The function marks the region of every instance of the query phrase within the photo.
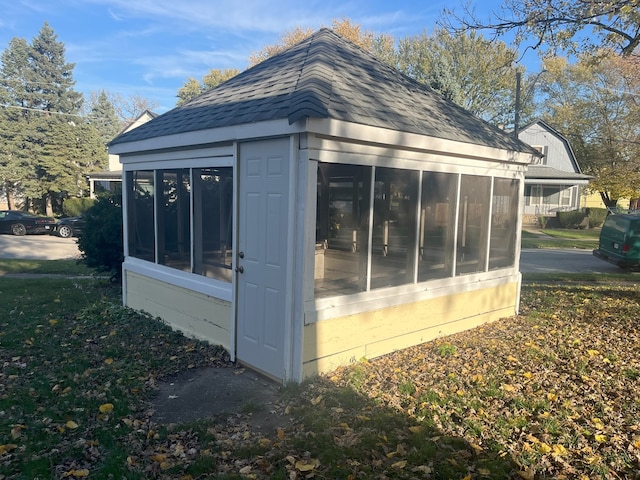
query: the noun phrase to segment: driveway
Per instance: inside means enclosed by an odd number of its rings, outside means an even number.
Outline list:
[[[18,237],[11,235],[0,235],[0,258],[9,258],[49,260],[58,259],[65,259],[80,258],[80,253],[77,247],[76,238],[68,238],[66,239],[55,236],[47,235],[29,235]]]

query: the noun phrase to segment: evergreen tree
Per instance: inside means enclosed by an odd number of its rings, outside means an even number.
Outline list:
[[[5,105],[26,107],[26,86],[25,82],[29,63],[29,46],[25,40],[20,38],[15,38],[10,41],[8,48],[2,54],[0,58],[2,63],[0,70],[0,102]]]
[[[29,65],[27,82],[28,98],[29,107],[46,111],[71,114],[79,114],[83,101],[82,94],[73,90],[75,83],[72,74],[75,64],[65,62],[65,48],[63,43],[57,41],[57,37],[46,21],[38,35],[33,39],[29,53]]]
[[[83,174],[106,165],[107,153],[96,129],[79,116],[83,101],[82,93],[74,91],[73,69],[75,64],[65,62],[65,45],[57,40],[57,36],[46,22],[30,46],[24,39],[13,39],[1,56],[0,77],[0,98],[6,106],[0,118],[0,180],[9,198],[10,208],[15,208],[14,196],[24,199],[24,208],[38,207],[50,215],[60,208],[64,197],[82,195],[86,188]]]
[[[89,118],[91,123],[95,128],[101,139],[102,143],[106,146],[120,131],[120,122],[116,114],[114,107],[105,91],[101,91],[91,107]]]
[[[28,65],[29,47],[25,39],[13,38],[0,58],[0,103],[3,107],[0,111],[0,189],[4,190],[10,210],[16,208],[15,195],[20,191],[20,180],[29,172],[25,164],[25,150],[22,144],[22,134],[25,130],[26,126],[25,110],[20,109],[26,105],[26,86],[24,82]]]

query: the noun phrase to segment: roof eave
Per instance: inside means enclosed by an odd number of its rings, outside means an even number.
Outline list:
[[[410,133],[378,127],[348,122],[327,118],[310,118],[308,124],[308,132],[323,136],[348,139],[352,141],[372,143],[389,146],[400,147],[411,150],[446,155],[446,156],[513,163],[525,166],[530,164],[536,155],[528,152],[521,152],[483,145],[474,144],[425,135]]]
[[[272,120],[247,124],[241,124],[169,135],[154,137],[142,140],[119,143],[109,146],[109,154],[121,155],[179,148],[196,148],[200,145],[205,145],[251,139],[290,135],[303,131],[305,122],[301,120],[291,124],[287,118]]]

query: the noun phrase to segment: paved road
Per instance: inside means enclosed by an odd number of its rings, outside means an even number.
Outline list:
[[[592,255],[592,250],[574,249],[524,249],[521,251],[520,264],[520,271],[524,273],[617,273],[624,272],[620,268],[597,258]]]
[[[567,249],[522,249],[519,269],[524,273],[546,273],[561,272],[578,273],[582,272],[593,273],[620,273],[622,270],[615,266],[594,257],[591,250]],[[0,235],[0,258],[55,259],[79,258],[80,254],[78,250],[75,238],[65,239],[54,236],[44,235],[29,235],[21,237],[17,237],[10,235]]]
[[[68,238],[66,239],[55,236],[47,235],[28,235],[20,237],[4,234],[0,236],[0,258],[44,259],[45,260],[62,259],[79,258],[80,254],[76,242],[76,238]]]

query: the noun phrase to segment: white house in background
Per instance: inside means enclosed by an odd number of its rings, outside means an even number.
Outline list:
[[[123,197],[125,258],[123,265],[123,300],[126,305],[160,318],[186,334],[224,346],[234,359],[279,380],[299,380],[361,359],[374,357],[517,313],[521,278],[519,268],[521,219],[525,169],[539,152],[509,134],[490,125],[386,65],[328,29],[322,29],[295,46],[247,70],[206,93],[113,140],[109,152],[119,155],[124,171]]]
[[[591,177],[582,173],[569,142],[566,138],[542,120],[531,123],[520,130],[518,138],[538,150],[543,155],[530,165],[525,175],[524,206],[524,214],[523,223],[536,223],[540,216],[553,217],[559,211],[568,211],[580,209],[581,188],[587,186]]]
[[[122,182],[122,168],[118,156],[109,152],[108,159],[108,171],[92,173],[88,175],[90,190],[90,197],[95,198],[96,191],[112,191],[116,185],[120,186]],[[126,126],[119,134],[122,134],[130,131],[158,116],[158,115],[148,110],[146,110]]]

